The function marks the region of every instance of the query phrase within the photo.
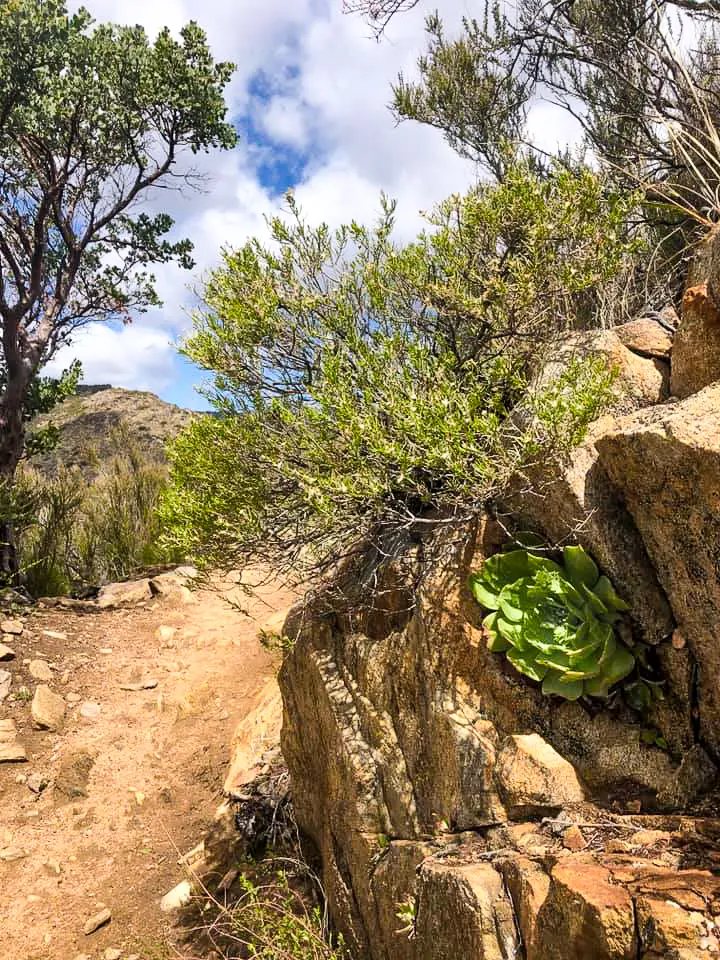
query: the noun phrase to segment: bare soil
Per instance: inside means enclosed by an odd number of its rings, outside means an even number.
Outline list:
[[[293,599],[289,591],[266,582],[251,601],[238,589],[200,590],[183,599],[158,598],[130,609],[79,613],[55,608],[34,610],[24,616],[23,636],[2,638],[16,651],[16,660],[0,665],[13,673],[13,693],[25,685],[31,694],[39,682],[30,676],[29,660],[47,660],[54,675],[49,685],[68,702],[64,727],[59,734],[32,729],[29,700],[9,698],[0,706],[0,719],[14,718],[30,762],[0,764],[0,960],[72,960],[79,955],[100,960],[109,947],[148,960],[194,956],[191,947],[179,945],[170,915],[160,912],[159,899],[184,877],[177,859],[201,841],[220,803],[233,729],[252,709],[278,662],[260,643],[259,630],[278,623]],[[82,932],[87,920],[105,907],[111,911],[112,921],[91,935]],[[122,690],[146,681],[158,683],[152,689]],[[38,795],[30,788],[39,786],[36,775],[49,783]],[[243,605],[245,613],[230,605],[228,597]]]

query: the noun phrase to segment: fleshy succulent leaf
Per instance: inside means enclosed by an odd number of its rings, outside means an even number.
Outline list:
[[[499,595],[490,589],[483,580],[480,574],[473,574],[469,579],[469,586],[472,593],[479,604],[486,609],[497,610],[499,603]]]
[[[563,558],[568,577],[579,590],[584,586],[592,589],[598,581],[600,574],[595,563],[581,546],[566,546],[563,551]]]
[[[568,700],[577,700],[583,693],[583,680],[576,680],[568,682],[563,680],[563,675],[558,672],[552,671],[544,678],[542,689],[545,694],[553,694],[558,695]]]
[[[564,567],[547,557],[524,550],[515,549],[489,558],[478,573],[470,578],[470,587],[476,598],[490,613],[483,622],[488,635],[488,646],[491,651],[505,654],[509,662],[522,674],[543,684],[543,692],[572,700],[582,696],[607,697],[613,685],[626,677],[635,667],[636,657],[618,638],[613,629],[614,622],[628,606],[616,593],[607,577],[601,577],[593,559],[580,547],[568,547],[563,551]]]
[[[517,670],[534,680],[539,681],[543,680],[548,672],[548,667],[538,663],[532,652],[520,651],[514,648],[507,653],[507,658]]]
[[[609,579],[605,576],[601,576],[593,590],[594,594],[602,601],[608,610],[613,610],[619,612],[625,612],[629,610],[629,605],[619,597]]]

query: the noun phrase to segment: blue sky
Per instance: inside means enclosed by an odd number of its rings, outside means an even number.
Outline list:
[[[149,390],[185,407],[200,408],[204,402],[192,389],[204,375],[177,356],[175,345],[190,328],[190,314],[204,275],[217,264],[222,246],[238,246],[252,236],[265,234],[265,216],[281,211],[283,193],[291,186],[308,220],[336,225],[354,218],[366,223],[376,218],[381,190],[398,199],[398,237],[410,238],[422,224],[421,212],[452,192],[465,190],[477,177],[477,170],[449,149],[439,132],[410,123],[396,124],[387,107],[391,96],[390,85],[400,71],[411,76],[423,47],[424,15],[435,7],[433,0],[422,0],[416,9],[395,19],[382,43],[372,41],[368,27],[359,17],[342,15],[342,0],[190,0],[83,0],[95,19],[143,25],[152,37],[164,25],[177,32],[186,21],[196,19],[206,31],[215,56],[239,64],[227,94],[231,117],[241,136],[236,150],[202,157],[199,162],[209,181],[203,194],[164,195],[166,209],[176,218],[178,234],[193,239],[197,266],[190,275],[171,266],[157,270],[158,288],[165,305],[118,330],[96,323],[79,333],[76,341],[53,361],[48,372],[57,372],[75,356],[82,360],[86,381]],[[552,145],[566,137],[557,116],[548,119],[539,108],[536,125],[539,141]],[[445,0],[442,11],[451,30],[477,6],[470,0]]]

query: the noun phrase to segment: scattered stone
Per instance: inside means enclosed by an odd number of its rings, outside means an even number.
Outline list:
[[[120,960],[122,954],[122,950],[117,948],[107,948],[103,954],[103,960]]]
[[[171,912],[181,908],[190,902],[192,898],[192,888],[189,881],[184,880],[165,895],[160,902],[160,907],[163,912]]]
[[[100,705],[95,702],[83,702],[80,707],[79,712],[82,717],[86,719],[97,719],[101,711]]]
[[[0,623],[0,632],[6,634],[18,636],[22,635],[24,628],[23,624],[21,621],[14,619],[9,619]]]
[[[505,742],[498,756],[496,774],[500,790],[512,819],[523,819],[529,816],[546,815],[569,803],[576,803],[584,801],[584,791],[574,767],[537,734],[511,736]]]
[[[89,955],[85,954],[79,954],[73,959],[76,960],[92,960],[92,959]]]
[[[563,844],[565,848],[574,852],[579,852],[587,846],[587,842],[580,828],[574,824],[565,831],[563,835]]]
[[[0,861],[5,862],[13,862],[28,857],[28,851],[20,848],[6,847],[0,850]]]
[[[146,578],[141,580],[122,583],[109,584],[101,588],[96,604],[103,609],[110,609],[115,607],[136,604],[151,599],[152,593],[150,586],[150,580]]]
[[[48,630],[43,630],[42,632],[43,636],[61,641],[67,641],[67,636],[65,633]]]
[[[156,637],[160,644],[169,648],[174,645],[174,639],[178,628],[166,625],[162,625],[156,629]]]
[[[110,922],[112,917],[110,909],[105,908],[93,916],[88,919],[84,926],[83,931],[86,936],[90,935]]]
[[[145,690],[150,690],[156,688],[158,685],[158,679],[150,679],[133,683],[123,684],[119,685],[121,690],[135,692]]]
[[[70,799],[82,797],[87,797],[87,786],[91,770],[96,759],[86,750],[80,750],[64,757],[54,782],[54,790]]]
[[[650,847],[654,846],[659,843],[666,842],[670,842],[672,838],[669,832],[658,830],[640,830],[631,836],[629,842],[635,846]]]
[[[110,655],[114,652],[112,648],[106,648],[108,647],[104,648],[100,648],[99,651],[102,654],[106,655]]]
[[[0,763],[5,762],[27,762],[27,757],[26,750],[17,740],[17,735],[15,721],[11,719],[0,720]]]
[[[64,699],[60,695],[55,693],[46,685],[39,685],[36,690],[31,707],[31,713],[33,724],[36,728],[45,729],[56,732],[62,729],[66,707]]]
[[[9,762],[27,762],[28,759],[26,749],[21,743],[16,741],[12,743],[0,743],[0,763]]]
[[[32,660],[29,665],[29,672],[32,678],[47,684],[53,680],[53,672],[48,662],[37,658],[37,660]]]
[[[26,784],[29,790],[34,793],[39,795],[49,784],[49,780],[41,774],[36,772],[30,775],[27,779]]]
[[[48,860],[43,863],[43,867],[48,874],[52,876],[60,876],[62,872],[62,868],[60,862],[55,860]]]
[[[15,652],[9,647],[2,643],[0,643],[0,661],[8,661],[13,660],[16,656]]]
[[[77,693],[73,692],[69,692],[65,697],[66,702],[71,705],[79,703],[82,699],[81,695]]]
[[[0,704],[8,697],[12,684],[12,674],[8,671],[0,670]]]

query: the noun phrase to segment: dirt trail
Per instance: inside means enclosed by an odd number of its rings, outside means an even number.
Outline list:
[[[13,692],[25,685],[32,693],[39,681],[31,677],[29,660],[45,660],[53,672],[48,685],[66,699],[68,711],[60,734],[32,729],[29,700],[8,698],[0,706],[0,719],[13,718],[30,762],[0,764],[0,960],[72,960],[79,955],[101,960],[108,948],[149,960],[181,955],[166,946],[173,941],[171,919],[159,910],[159,899],[183,877],[176,860],[201,840],[221,800],[233,728],[252,708],[277,663],[258,641],[259,629],[279,625],[280,614],[293,600],[289,593],[271,584],[258,588],[258,598],[250,601],[236,589],[232,594],[249,612],[239,612],[215,591],[198,591],[190,597],[157,598],[139,607],[81,613],[52,608],[27,614],[22,635],[2,638],[16,653],[15,660],[0,664],[13,674]],[[112,912],[111,922],[88,937],[82,930],[87,920],[105,907]],[[122,690],[120,686],[137,684],[158,681],[152,689]],[[43,779],[50,785],[34,794]]]

